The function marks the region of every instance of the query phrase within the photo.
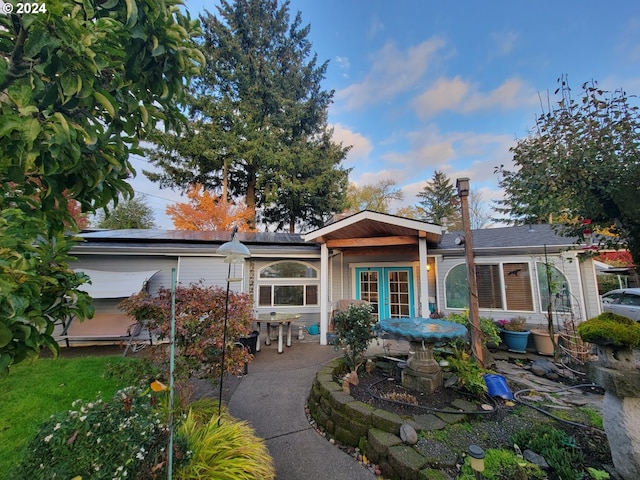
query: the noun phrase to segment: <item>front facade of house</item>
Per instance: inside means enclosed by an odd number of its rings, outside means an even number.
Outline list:
[[[251,257],[244,265],[232,265],[239,270],[231,274],[242,282],[230,284],[232,289],[249,293],[254,300],[256,313],[285,312],[301,314],[300,323],[320,325],[320,343],[325,344],[332,310],[340,299],[356,299],[370,302],[377,318],[410,317],[427,317],[433,312],[452,313],[467,308],[468,291],[464,247],[455,244],[456,233],[445,233],[439,225],[364,210],[305,235],[278,233],[239,233],[239,239],[250,249]],[[550,292],[556,319],[569,318],[577,322],[599,314],[600,306],[594,265],[589,255],[566,238],[555,235],[549,226],[537,225],[473,231],[473,238],[481,315],[496,319],[524,316],[529,324],[546,325],[546,311]],[[185,285],[200,281],[207,285],[225,286],[229,267],[216,252],[217,247],[231,238],[228,232],[193,232],[138,230],[119,230],[82,234],[85,242],[74,249],[78,262],[72,266],[80,270],[101,270],[116,283],[123,272],[158,271],[145,282],[151,294],[161,286],[169,287],[173,268],[178,282]],[[99,298],[96,302],[96,318],[76,327],[91,330],[121,314],[116,307],[121,298]]]

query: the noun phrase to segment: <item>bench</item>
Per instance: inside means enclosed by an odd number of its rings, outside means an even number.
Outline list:
[[[61,324],[62,330],[60,334],[56,336],[56,341],[64,341],[67,347],[71,346],[70,342],[118,342],[122,344],[126,343],[126,347],[123,353],[123,357],[130,351],[135,353],[145,348],[147,344],[153,345],[153,337],[150,327],[150,321],[137,322],[129,325],[123,330],[121,325],[115,322],[112,329],[104,330],[85,328],[79,326],[89,324],[95,320],[103,324],[108,322],[113,319],[122,320],[122,315],[113,315],[103,314],[97,316],[98,318],[89,320],[82,323],[74,322],[72,318]],[[71,331],[73,326],[75,331]]]

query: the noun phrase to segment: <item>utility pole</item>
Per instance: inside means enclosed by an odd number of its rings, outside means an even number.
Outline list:
[[[464,233],[464,244],[467,268],[467,275],[469,287],[469,318],[471,347],[473,355],[481,368],[484,368],[484,363],[482,345],[481,339],[482,333],[480,326],[478,292],[473,251],[473,246],[468,199],[470,189],[469,178],[464,177],[457,179],[456,186],[461,205],[463,229]]]

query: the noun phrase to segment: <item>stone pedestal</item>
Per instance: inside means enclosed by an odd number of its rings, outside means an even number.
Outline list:
[[[433,344],[425,342],[412,342],[410,344],[409,355],[407,361],[407,368],[404,369],[402,375],[402,384],[404,387],[431,394],[442,387],[443,382],[441,369],[438,363],[434,358],[433,353]]]
[[[617,370],[597,365],[592,368],[593,381],[606,390],[603,405],[603,421],[616,471],[626,480],[636,480],[640,478],[640,372],[632,370]]]

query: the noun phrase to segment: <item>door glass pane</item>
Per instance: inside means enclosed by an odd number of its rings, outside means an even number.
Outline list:
[[[410,317],[409,288],[409,271],[390,271],[388,274],[389,304],[390,318]]]
[[[373,309],[372,316],[377,320],[379,316],[378,308],[379,300],[378,275],[378,271],[361,271],[359,275],[360,300],[365,300],[371,304]]]

